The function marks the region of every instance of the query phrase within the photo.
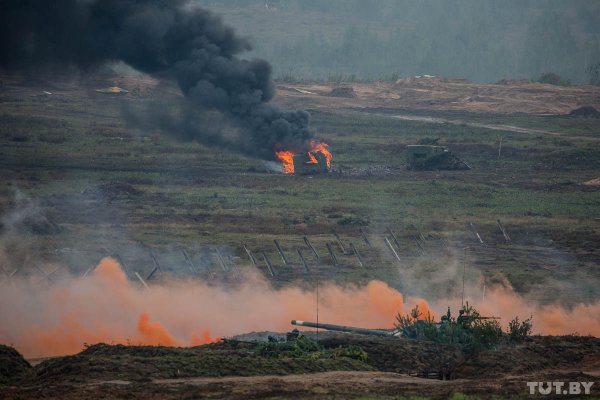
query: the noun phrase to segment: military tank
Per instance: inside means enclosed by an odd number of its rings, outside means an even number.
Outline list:
[[[434,145],[409,145],[406,150],[407,166],[409,170],[425,171],[438,170],[471,170],[470,166],[464,161],[459,158],[444,146]]]
[[[291,323],[292,325],[308,327],[327,330],[334,331],[351,333],[367,335],[388,337],[395,336],[399,336],[399,332],[396,330],[388,330],[370,329],[358,327],[346,326],[322,323],[311,322],[305,321],[296,320],[292,320]]]
[[[477,313],[472,312],[473,308],[467,302],[466,306],[462,306],[459,310],[457,318],[453,318],[449,306],[446,314],[442,315],[439,322],[429,322],[425,320],[417,320],[412,325],[401,328],[397,327],[394,329],[371,329],[360,327],[349,326],[294,320],[290,321],[292,325],[342,332],[374,336],[391,337],[414,339],[421,337],[420,333],[429,323],[438,329],[442,326],[448,324],[458,324],[465,328],[470,328],[471,324],[477,320],[496,320],[501,318],[493,316],[482,316]]]

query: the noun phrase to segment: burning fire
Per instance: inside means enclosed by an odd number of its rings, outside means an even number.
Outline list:
[[[313,164],[317,164],[318,162],[315,156],[316,153],[322,153],[326,158],[327,168],[331,168],[330,167],[332,156],[328,144],[313,139],[309,142],[310,148],[307,153],[309,159],[309,163]],[[275,153],[278,160],[282,162],[282,166],[284,174],[294,174],[294,164],[293,157],[297,154],[292,151],[288,150],[282,150]]]
[[[293,174],[294,172],[294,168],[293,159],[294,153],[290,151],[277,151],[276,154],[277,159],[281,161],[282,163],[282,167],[284,174]]]

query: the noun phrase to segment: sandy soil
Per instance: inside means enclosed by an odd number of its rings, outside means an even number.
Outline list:
[[[481,84],[460,80],[454,80],[438,77],[404,78],[395,82],[356,83],[340,84],[279,84],[277,90],[277,103],[291,107],[316,108],[378,108],[472,112],[479,113],[506,114],[520,113],[535,114],[567,114],[574,109],[583,106],[591,106],[600,110],[600,86],[571,86],[567,87],[521,81],[509,81],[499,84]],[[336,95],[333,89],[340,86],[353,89]]]
[[[440,111],[456,111],[486,114],[513,114],[518,113],[548,115],[561,115],[583,106],[590,106],[600,110],[600,86],[583,85],[575,86],[561,86],[525,81],[506,81],[495,84],[484,84],[440,77],[411,77],[392,82],[350,83],[278,83],[274,103],[290,108],[335,109],[382,109]],[[175,83],[161,82],[148,76],[101,76],[74,78],[68,80],[51,77],[33,79],[26,76],[0,74],[0,90],[3,84],[19,84],[25,91],[29,86],[32,92],[41,95],[71,95],[74,91],[82,90],[103,96],[107,96],[96,93],[96,89],[112,86],[122,87],[130,92],[130,96],[149,96],[158,91],[162,94],[179,95],[179,91]]]

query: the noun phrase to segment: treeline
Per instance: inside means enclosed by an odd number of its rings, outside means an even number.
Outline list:
[[[600,61],[600,2],[583,0],[502,0],[326,0],[223,0],[219,1],[197,0],[202,4],[224,14],[226,22],[235,13],[236,30],[253,37],[255,50],[253,54],[267,59],[273,64],[277,77],[326,78],[333,75],[370,79],[428,74],[491,82],[506,78],[536,79],[544,73],[552,72],[573,83],[586,83],[592,78],[588,68]],[[266,12],[273,29],[264,26]],[[278,19],[285,21],[280,26]]]

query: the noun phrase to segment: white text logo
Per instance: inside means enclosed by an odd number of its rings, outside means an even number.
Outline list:
[[[538,393],[542,395],[554,394],[559,395],[578,395],[582,394],[589,395],[592,386],[595,382],[527,382],[527,386],[529,387],[529,392],[531,395]]]

